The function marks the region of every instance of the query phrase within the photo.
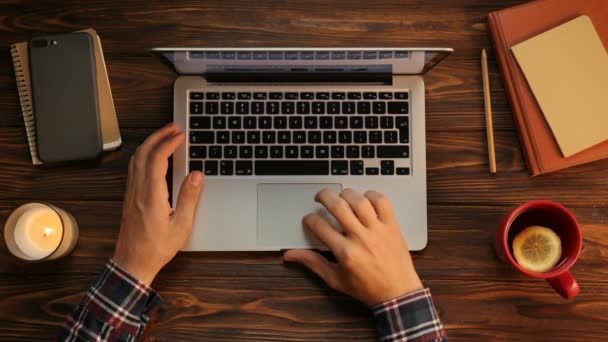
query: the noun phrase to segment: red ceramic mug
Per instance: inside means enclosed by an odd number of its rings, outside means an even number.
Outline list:
[[[580,253],[582,245],[582,234],[578,223],[573,214],[560,204],[544,200],[538,200],[526,203],[514,209],[505,216],[496,231],[495,240],[495,248],[498,255],[501,259],[522,273],[534,278],[545,279],[562,297],[570,299],[576,296],[581,291],[578,284],[569,271],[576,261]],[[514,237],[525,228],[534,225],[544,226],[551,229],[560,237],[562,246],[562,255],[560,260],[554,268],[546,272],[540,273],[529,271],[520,266],[515,259],[511,248]]]

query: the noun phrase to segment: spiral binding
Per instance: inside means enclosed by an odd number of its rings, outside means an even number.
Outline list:
[[[31,92],[23,70],[29,66],[23,65],[16,45],[11,45],[11,53],[15,74],[23,119],[25,125],[29,148],[33,164],[37,165],[42,163],[38,157],[36,138],[36,130],[31,97]]]

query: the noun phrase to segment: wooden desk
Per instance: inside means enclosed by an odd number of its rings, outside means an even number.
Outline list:
[[[487,12],[520,4],[522,0],[493,1],[483,0],[351,1],[176,1],[161,5],[146,1],[58,1],[53,4],[31,0],[1,3],[0,65],[0,225],[15,207],[27,201],[45,200],[71,211],[82,226],[80,242],[73,254],[62,260],[41,264],[22,264],[9,255],[3,243],[0,249],[0,340],[34,340],[53,337],[67,312],[77,303],[112,251],[118,229],[129,156],[150,132],[172,120],[172,85],[175,75],[145,51],[154,46],[336,46],[449,46],[457,51],[425,77],[427,93],[427,129],[429,246],[413,256],[423,282],[432,289],[438,310],[452,340],[599,340],[606,337],[608,306],[608,160],[536,178],[528,177],[498,70],[490,49],[490,64],[499,174],[492,176],[488,174],[479,55],[482,47],[491,48],[486,25]],[[161,273],[153,285],[168,302],[147,336],[162,340],[371,341],[376,336],[369,310],[344,296],[327,289],[317,278],[300,268],[282,265],[279,253],[182,253]],[[76,165],[57,168],[38,168],[31,166],[9,54],[9,44],[40,34],[79,30],[93,26],[101,36],[124,141],[121,150],[105,155],[97,165]],[[573,301],[562,300],[544,281],[527,279],[497,261],[491,244],[494,228],[500,217],[512,207],[527,200],[542,198],[560,201],[572,210],[582,225],[584,238],[583,251],[573,271],[583,290]]]

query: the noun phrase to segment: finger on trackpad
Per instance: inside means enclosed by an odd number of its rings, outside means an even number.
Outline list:
[[[326,248],[312,236],[307,230],[303,229],[301,220],[303,216],[315,212],[326,218],[337,227],[333,218],[322,206],[314,201],[314,195],[325,188],[329,188],[339,193],[342,189],[342,184],[282,184],[271,183],[267,184],[258,184],[257,191],[257,242],[259,246],[281,249],[294,248]]]

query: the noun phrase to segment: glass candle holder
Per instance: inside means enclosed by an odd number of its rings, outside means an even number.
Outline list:
[[[76,245],[78,240],[78,224],[72,215],[64,210],[43,202],[36,202],[23,205],[12,212],[5,224],[4,236],[7,247],[12,254],[21,259],[29,261],[41,261],[57,259],[70,253]]]

